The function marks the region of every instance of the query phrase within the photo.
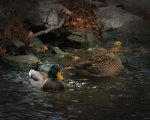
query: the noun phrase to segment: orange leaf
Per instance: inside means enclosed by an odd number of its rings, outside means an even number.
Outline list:
[[[78,23],[79,22],[82,22],[85,21],[81,18],[77,18]]]
[[[76,22],[73,22],[71,23],[75,26],[77,23]]]
[[[75,60],[79,60],[81,58],[77,56],[73,56],[71,57]]]
[[[45,44],[43,47],[44,52],[45,51],[49,50],[48,49],[48,48]]]
[[[31,31],[29,31],[29,37],[33,37],[34,35],[35,34]]]
[[[66,67],[65,70],[69,70],[75,68],[73,67]]]

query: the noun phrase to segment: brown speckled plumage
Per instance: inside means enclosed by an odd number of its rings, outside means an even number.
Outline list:
[[[121,70],[122,66],[122,64],[120,60],[114,53],[110,52],[109,52],[105,50],[105,52],[102,52],[98,51],[85,58],[82,58],[74,63],[75,71],[79,73],[87,76],[102,77],[107,76],[111,76],[116,74]],[[103,49],[102,51],[104,51]]]

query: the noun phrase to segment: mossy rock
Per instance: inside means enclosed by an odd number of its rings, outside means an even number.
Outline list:
[[[108,48],[114,47],[113,46],[116,41],[120,41],[123,48],[124,47],[129,47],[136,48],[142,46],[142,43],[135,37],[131,34],[119,31],[120,30],[112,30],[108,31],[104,33],[103,34],[103,39],[104,39],[102,43],[102,46]]]
[[[38,58],[36,56],[32,55],[21,55],[19,56],[9,56],[1,58],[1,61],[8,66],[9,66],[10,69],[21,70],[28,70],[32,68],[36,69],[37,68]]]
[[[41,40],[36,37],[33,37],[30,42],[31,45],[33,46],[32,49],[33,54],[38,55],[45,53],[44,52],[43,47],[44,45]]]
[[[98,42],[98,37],[96,36],[97,35],[93,33],[95,32],[88,30],[76,30],[72,32],[72,34],[67,37],[68,40],[77,42],[81,44],[81,48],[84,48],[85,49],[98,47],[100,44],[99,40]]]

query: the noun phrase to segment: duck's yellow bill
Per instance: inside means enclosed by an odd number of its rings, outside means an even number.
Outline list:
[[[61,72],[58,72],[56,76],[57,76],[58,79],[63,80],[63,75],[62,77]]]

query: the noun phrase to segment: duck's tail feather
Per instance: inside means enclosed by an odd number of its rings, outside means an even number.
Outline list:
[[[35,80],[33,81],[38,81],[43,80],[43,76],[42,76],[41,72],[37,71],[33,69],[32,68],[29,72],[29,77],[33,79]]]
[[[30,79],[32,76],[32,72],[36,71],[34,69],[30,69],[29,74]]]

